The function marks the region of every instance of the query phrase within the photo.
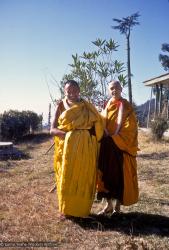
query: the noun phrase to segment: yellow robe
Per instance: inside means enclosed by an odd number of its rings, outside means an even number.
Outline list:
[[[101,138],[103,134],[103,124],[99,114],[92,104],[90,104],[83,100],[83,101],[77,103],[70,108],[66,110],[59,116],[58,123],[59,124],[58,128],[67,132],[64,140],[60,139],[56,135],[55,140],[55,146],[54,165],[56,176],[57,191],[59,207],[59,211],[64,214],[79,217],[84,217],[89,215],[95,194],[97,169],[98,149],[98,142]],[[95,130],[96,136],[90,134],[88,130],[94,126]]]
[[[105,119],[106,127],[107,131],[112,135],[112,138],[119,149],[123,151],[123,170],[124,180],[123,201],[123,205],[130,205],[136,203],[138,200],[138,189],[137,170],[137,166],[136,157],[138,149],[137,133],[137,122],[134,111],[132,107],[128,101],[122,98],[118,101],[110,102],[106,109],[105,116],[104,121]],[[105,192],[109,191],[104,188],[104,184],[101,180],[101,174],[99,171],[98,180],[98,191]],[[119,109],[120,103],[122,103],[123,109],[120,122],[119,131],[117,132],[118,123],[118,119]]]

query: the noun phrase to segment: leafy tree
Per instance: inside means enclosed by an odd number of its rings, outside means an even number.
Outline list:
[[[97,39],[91,43],[97,48],[91,52],[84,52],[80,56],[76,54],[72,56],[73,62],[69,65],[71,69],[69,74],[64,76],[61,82],[61,86],[67,79],[74,79],[79,82],[80,86],[81,92],[82,97],[93,103],[98,107],[103,107],[105,100],[107,96],[107,85],[112,79],[117,78],[121,81],[124,86],[126,82],[125,76],[121,73],[124,72],[124,63],[118,61],[113,58],[113,52],[115,52],[119,46],[115,41],[111,39],[107,41],[108,40]]]
[[[164,54],[159,54],[159,60],[161,63],[164,69],[164,70],[169,71],[169,54],[168,55]],[[165,43],[163,44],[162,45],[161,49],[164,53],[165,52],[169,53],[169,48],[169,44]]]
[[[120,19],[113,18],[113,22],[114,21],[119,25],[114,26],[110,26],[114,29],[115,29],[119,30],[121,34],[125,35],[125,36],[127,40],[127,67],[128,75],[127,73],[128,79],[128,88],[129,100],[131,104],[132,102],[132,88],[131,79],[132,73],[131,75],[130,57],[130,36],[132,28],[136,25],[139,25],[138,19],[140,15],[138,11],[130,16]]]
[[[156,101],[157,99],[156,106],[156,113],[162,113],[164,115],[163,113],[165,112],[168,118],[169,107],[168,109],[169,92],[169,87],[161,84],[159,88],[159,86],[154,87],[154,93],[156,96]],[[161,49],[163,52],[167,52],[168,54],[159,54],[159,60],[161,63],[164,69],[164,70],[169,71],[169,48],[169,44],[165,43],[163,43]],[[158,104],[160,104],[159,107],[160,107],[158,111]]]

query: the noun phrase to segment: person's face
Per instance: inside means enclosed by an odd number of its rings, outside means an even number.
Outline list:
[[[68,100],[73,102],[74,100],[74,102],[78,101],[79,96],[80,92],[79,88],[77,86],[69,84],[66,84],[64,89],[64,93],[67,98],[68,98]]]
[[[115,81],[111,81],[113,82],[110,82],[108,87],[109,91],[109,92],[114,99],[117,100],[121,98],[122,87],[121,87],[119,83]]]

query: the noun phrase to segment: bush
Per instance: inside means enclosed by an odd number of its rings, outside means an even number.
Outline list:
[[[4,139],[8,139],[16,141],[20,139],[25,135],[30,133],[30,128],[33,133],[36,130],[38,130],[39,126],[42,122],[42,116],[39,116],[35,113],[31,111],[24,111],[20,112],[16,110],[10,110],[7,112],[5,111],[1,117],[1,137]]]
[[[156,140],[160,140],[162,137],[165,131],[169,128],[168,123],[166,119],[161,117],[157,117],[154,121],[151,122],[151,131],[154,139]]]

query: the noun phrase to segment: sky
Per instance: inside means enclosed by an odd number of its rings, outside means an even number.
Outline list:
[[[98,38],[109,40],[111,38],[120,45],[117,52],[113,55],[116,59],[126,63],[127,59],[126,46],[126,38],[117,31],[110,27],[117,24],[112,20],[115,18],[120,19],[131,15],[136,12],[140,13],[139,21],[140,25],[135,26],[131,33],[131,70],[133,75],[132,79],[133,99],[136,104],[139,105],[147,101],[150,97],[150,88],[143,85],[143,81],[147,80],[166,73],[159,62],[158,57],[161,52],[161,45],[164,43],[169,43],[169,0],[0,0],[0,114],[11,109],[22,111],[23,110],[30,110],[35,112],[44,116],[44,122],[47,121],[50,98],[49,89],[54,99],[61,97],[58,88],[54,85],[55,81],[60,82],[64,74],[69,74],[70,68],[68,65],[72,63],[72,55],[76,54],[81,55],[84,51],[87,52],[93,51],[92,42]],[[124,97],[128,99],[128,94],[124,90]]]

